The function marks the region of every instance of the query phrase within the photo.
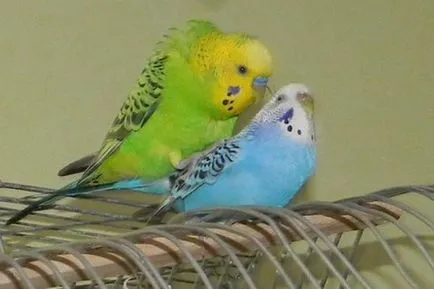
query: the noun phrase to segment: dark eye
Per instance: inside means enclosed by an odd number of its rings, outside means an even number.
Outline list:
[[[277,100],[276,98],[277,102],[280,102],[284,100],[284,95],[278,95]]]
[[[243,65],[239,65],[241,66],[238,66],[238,72],[243,75],[247,73],[247,67]]]

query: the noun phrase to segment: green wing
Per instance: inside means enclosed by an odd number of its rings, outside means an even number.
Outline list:
[[[137,86],[131,91],[112,124],[99,151],[95,156],[91,164],[86,169],[83,174],[79,183],[88,183],[93,181],[90,178],[93,172],[118,149],[126,138],[133,132],[140,130],[151,117],[156,110],[161,100],[161,96],[164,88],[165,66],[168,56],[163,53],[156,53],[148,62],[142,72],[137,82]]]
[[[117,140],[121,141],[133,131],[139,130],[150,117],[155,110],[160,100],[163,89],[164,77],[164,66],[168,57],[165,55],[154,57],[147,65],[142,72],[137,82],[137,87],[133,90],[131,92],[121,108],[120,112],[115,119],[106,137],[107,140]]]
[[[191,49],[201,37],[211,32],[220,32],[218,28],[211,22],[202,20],[189,20],[184,31],[175,28],[169,29],[169,33],[165,36],[165,40],[157,43],[157,49],[153,56],[149,59],[138,80],[137,85],[129,94],[120,111],[107,134],[102,146],[96,154],[92,154],[82,158],[68,165],[59,171],[58,175],[63,176],[84,171],[79,183],[90,182],[90,178],[95,179],[99,177],[92,173],[119,148],[125,138],[133,132],[142,128],[158,107],[161,100],[162,92],[164,88],[165,69],[169,56],[169,51],[175,50],[183,59],[188,59],[190,55]]]

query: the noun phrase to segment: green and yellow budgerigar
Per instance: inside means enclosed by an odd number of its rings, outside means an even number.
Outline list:
[[[119,113],[115,119],[100,149],[96,154],[88,156],[69,165],[59,172],[60,176],[84,171],[83,175],[67,187],[99,184],[134,177],[150,180],[160,178],[173,171],[180,161],[220,140],[231,136],[238,115],[257,99],[263,97],[272,68],[272,58],[268,49],[257,38],[241,33],[224,33],[209,21],[193,20],[187,22],[183,29],[172,29],[158,45],[148,60],[138,80],[135,88],[131,90]],[[61,197],[51,195],[31,205],[32,209],[27,208],[25,214],[13,220],[17,221],[35,209],[42,209]]]

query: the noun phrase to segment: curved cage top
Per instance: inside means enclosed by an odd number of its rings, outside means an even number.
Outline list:
[[[131,201],[97,196],[87,200],[92,209],[68,205],[55,205],[54,210],[40,211],[12,226],[2,226],[1,243],[3,252],[1,256],[0,288],[46,288],[50,286],[59,286],[65,288],[376,288],[373,273],[368,263],[380,262],[375,268],[387,267],[402,288],[425,288],[434,282],[432,274],[424,274],[433,271],[434,266],[432,241],[434,224],[431,210],[425,211],[411,204],[414,198],[422,198],[426,204],[434,201],[434,186],[408,186],[384,189],[367,195],[331,202],[312,202],[291,206],[286,209],[254,208],[219,208],[169,216],[168,221],[160,225],[147,225],[144,220],[143,211],[149,210],[152,206]],[[0,197],[2,214],[4,220],[22,207],[14,204],[26,204],[30,200],[13,197]],[[418,268],[417,272],[406,262],[408,254],[424,260],[427,268]],[[117,214],[104,211],[101,203],[111,203]],[[2,183],[2,187],[13,189],[16,184]],[[49,193],[50,190],[34,187],[34,191]],[[142,213],[130,214],[137,210]],[[424,229],[419,231],[421,223]]]

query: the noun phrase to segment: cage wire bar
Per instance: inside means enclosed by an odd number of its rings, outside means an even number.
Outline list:
[[[400,247],[396,245],[393,237],[406,238],[405,248],[423,260],[427,268],[417,268],[430,273],[434,272],[433,245],[428,242],[434,239],[434,224],[432,210],[425,212],[417,206],[412,205],[408,196],[416,197],[429,208],[434,204],[434,186],[404,186],[385,189],[361,196],[332,202],[311,202],[282,209],[259,208],[219,208],[172,215],[164,224],[148,225],[140,215],[123,213],[127,207],[133,210],[150,210],[150,205],[127,200],[97,196],[87,200],[94,203],[91,209],[68,205],[55,205],[52,210],[37,212],[14,225],[8,226],[1,225],[0,289],[37,288],[261,288],[377,288],[371,274],[367,274],[359,261],[364,258],[376,259],[381,254],[387,257],[387,264],[401,279],[400,288],[431,288],[434,284],[434,274],[425,274],[422,278],[416,275],[412,267],[401,254]],[[0,211],[3,222],[31,200],[24,198],[1,196],[0,201]],[[102,210],[100,203],[109,203],[118,214]],[[0,182],[0,188],[19,189],[16,184]],[[32,187],[33,191],[43,194],[50,193],[50,189]],[[375,243],[377,250],[366,249]]]

